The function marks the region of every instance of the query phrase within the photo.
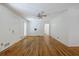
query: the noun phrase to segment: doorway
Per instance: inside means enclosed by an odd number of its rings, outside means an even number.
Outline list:
[[[27,34],[27,25],[25,21],[24,23],[24,36],[28,35]]]
[[[44,27],[44,31],[45,35],[49,35],[49,24],[45,24]]]

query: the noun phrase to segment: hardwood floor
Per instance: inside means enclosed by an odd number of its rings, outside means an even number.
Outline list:
[[[1,52],[0,53],[1,56],[75,56],[79,55],[79,48],[74,49],[76,48],[70,48],[59,42],[53,38],[49,36],[29,36],[27,37],[26,37],[22,40],[16,43],[12,46]]]

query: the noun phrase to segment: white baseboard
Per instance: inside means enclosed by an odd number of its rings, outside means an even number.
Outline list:
[[[24,37],[21,38],[20,36],[20,38],[11,42],[10,43],[9,45],[5,47],[1,47],[0,52],[8,48],[18,42],[24,38]]]

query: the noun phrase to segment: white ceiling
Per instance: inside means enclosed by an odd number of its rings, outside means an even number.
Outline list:
[[[8,4],[8,5],[15,10],[20,14],[25,17],[27,17],[36,16],[39,12],[44,11],[45,11],[45,12],[48,16],[49,18],[50,16],[54,17],[64,12],[65,12],[70,8],[79,8],[79,4],[77,3],[12,3]]]

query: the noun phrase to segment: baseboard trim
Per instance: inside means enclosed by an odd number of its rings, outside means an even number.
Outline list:
[[[69,47],[67,45],[58,40],[54,37],[50,36],[52,38],[56,41],[62,45],[66,47]]]
[[[57,41],[61,44],[69,48],[79,48],[79,46],[74,45],[76,46],[69,45],[71,46],[65,44],[62,42],[58,40],[54,37],[50,36],[50,37],[55,39],[55,41]]]
[[[19,38],[19,39],[14,41],[8,46],[0,51],[1,52],[5,51],[15,44],[24,39],[25,37],[21,38]]]

